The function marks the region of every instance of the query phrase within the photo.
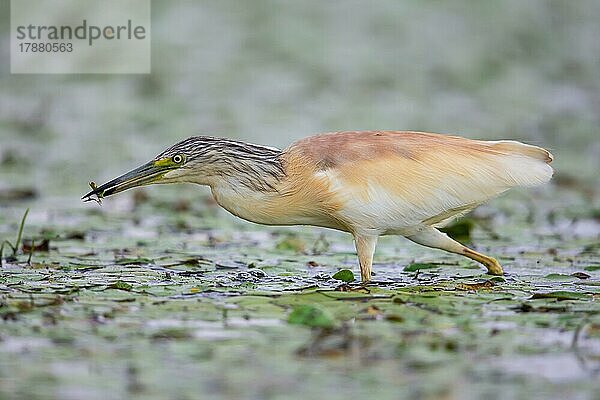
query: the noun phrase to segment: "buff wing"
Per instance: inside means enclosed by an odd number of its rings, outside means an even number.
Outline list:
[[[363,231],[375,234],[400,234],[408,236],[428,226],[439,227],[486,201],[515,186],[529,186],[547,182],[554,172],[549,164],[552,160],[552,155],[544,149],[514,141],[479,141],[459,137],[417,132],[384,132],[343,132],[326,134],[304,139],[292,145],[288,151],[302,156],[311,165],[317,165],[314,174],[329,183],[330,194],[340,206],[335,217],[347,222],[354,231]]]

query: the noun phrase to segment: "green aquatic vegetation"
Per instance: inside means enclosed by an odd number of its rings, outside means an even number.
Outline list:
[[[552,273],[545,276],[545,280],[546,279],[557,281],[574,281],[578,279],[572,275],[556,273]]]
[[[120,258],[116,260],[116,264],[121,265],[133,265],[148,264],[152,264],[154,261],[148,258],[140,257],[135,258],[123,257],[125,258]]]
[[[355,281],[355,278],[353,272],[347,269],[344,269],[339,271],[332,275],[332,278],[347,283]]]
[[[578,300],[590,298],[590,295],[584,293],[569,291],[555,291],[551,292],[544,293],[542,292],[538,293],[534,293],[531,298],[534,299],[555,299],[560,301],[563,300]]]
[[[297,252],[304,252],[306,247],[306,243],[300,238],[294,235],[286,235],[284,238],[277,242],[276,247],[275,245],[276,250],[284,251]]]
[[[14,244],[8,241],[9,240],[4,240],[0,246],[0,262],[3,258],[4,247],[7,246],[11,248],[12,252],[10,258],[15,261],[20,245],[23,231],[25,224],[26,219],[29,212],[29,207],[23,215],[17,233],[16,239]]]
[[[133,285],[129,284],[129,283],[119,280],[109,285],[108,288],[122,290],[127,291],[131,291],[131,290],[133,287]]]
[[[292,7],[275,2],[156,2],[151,22],[162,35],[174,20],[210,39],[198,46],[196,35],[163,36],[153,46],[153,74],[110,77],[12,77],[5,73],[0,148],[0,238],[5,239],[0,274],[0,398],[265,399],[460,399],[464,398],[595,399],[599,394],[600,342],[600,265],[597,125],[598,74],[596,49],[600,9],[595,2],[461,2],[387,2],[365,8],[360,2],[344,2],[342,14],[329,2],[295,2]],[[170,142],[192,133],[225,135],[283,147],[308,126],[350,129],[367,125],[442,131],[484,139],[516,139],[554,149],[556,174],[549,186],[503,195],[446,229],[452,237],[473,242],[476,249],[501,261],[507,275],[491,278],[477,263],[415,245],[400,238],[381,237],[375,257],[373,283],[361,286],[332,278],[341,270],[360,273],[349,235],[313,228],[269,228],[238,221],[218,209],[196,186],[160,187],[125,194],[100,206],[78,202],[89,177],[107,178]],[[22,238],[50,239],[48,252],[24,252]],[[22,237],[15,242],[19,219],[27,207],[31,208]]]
[[[305,396],[308,387],[315,398],[331,397],[331,386],[343,397],[439,397],[456,392],[458,382],[464,382],[480,398],[494,391],[525,397],[550,390],[590,399],[596,388],[594,373],[599,362],[600,269],[594,268],[600,259],[597,249],[583,250],[592,240],[561,235],[561,226],[542,221],[538,232],[525,216],[513,215],[512,203],[496,203],[506,214],[493,227],[499,238],[477,223],[470,232],[474,243],[503,262],[507,275],[490,277],[480,266],[452,255],[417,247],[396,238],[382,237],[375,258],[373,281],[363,286],[351,281],[359,271],[354,250],[346,234],[300,227],[291,231],[239,223],[211,208],[192,203],[179,213],[168,207],[182,200],[178,192],[159,197],[149,197],[126,212],[89,209],[54,210],[51,221],[27,218],[27,236],[52,240],[47,252],[36,252],[30,265],[23,256],[4,261],[0,276],[0,371],[24,397],[35,398],[40,390],[62,393],[73,386],[89,397],[118,396],[161,398],[212,396],[211,388],[232,397],[268,398]],[[535,200],[541,210],[552,209],[563,194],[552,192],[552,198]],[[0,384],[0,396],[9,397],[13,390]],[[553,371],[569,371],[568,381]],[[182,218],[188,228],[179,230],[177,220]],[[22,215],[15,205],[7,215]],[[47,206],[42,199],[32,209]],[[15,229],[0,226],[5,234]]]
[[[414,272],[422,270],[429,269],[439,268],[439,265],[431,263],[413,263],[403,268],[405,269],[402,269],[406,272]]]
[[[446,227],[439,229],[443,232],[447,234],[452,238],[462,243],[469,243],[471,240],[471,235],[474,228],[475,224],[474,220],[470,218],[464,218],[454,222]]]
[[[310,327],[325,328],[332,328],[335,324],[334,318],[329,313],[329,312],[313,305],[301,305],[293,308],[287,319],[288,323],[298,325],[302,325]]]

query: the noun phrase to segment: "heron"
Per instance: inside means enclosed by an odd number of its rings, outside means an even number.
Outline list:
[[[384,235],[399,235],[421,245],[464,256],[483,265],[491,275],[503,275],[503,268],[495,258],[480,253],[458,242],[439,230],[480,205],[513,187],[532,186],[548,182],[553,174],[551,153],[543,148],[512,140],[483,141],[450,135],[411,131],[346,131],[320,134],[301,139],[282,149],[212,136],[196,136],[188,138],[166,149],[150,161],[100,186],[92,185],[92,190],[81,198],[85,201],[96,200],[133,188],[152,184],[189,183],[209,186],[212,194],[217,203],[232,214],[245,220],[264,225],[309,225],[349,232],[354,239],[362,283],[371,280],[373,258],[378,238]]]

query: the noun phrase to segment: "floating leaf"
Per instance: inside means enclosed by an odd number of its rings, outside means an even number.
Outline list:
[[[534,293],[531,297],[531,299],[546,299],[567,300],[578,300],[587,299],[590,297],[586,294],[577,292],[565,291],[553,291],[555,292],[541,293]]]
[[[115,289],[129,291],[133,288],[133,285],[130,284],[126,282],[119,280],[115,282],[108,286],[108,288],[113,289]]]
[[[586,279],[590,278],[590,275],[583,272],[576,272],[570,275],[573,277],[575,277],[579,279]]]
[[[348,269],[342,269],[334,274],[331,278],[341,281],[346,282],[346,283],[355,281],[355,279],[354,275],[352,271]]]
[[[440,266],[435,264],[429,263],[412,263],[404,268],[403,270],[407,272],[415,272],[419,270],[426,269],[430,269],[437,268]]]
[[[153,260],[147,258],[139,257],[137,258],[122,258],[116,261],[116,264],[121,265],[137,265],[152,264]]]
[[[556,281],[572,281],[574,277],[570,275],[563,274],[557,273],[552,273],[547,275],[543,278]]]
[[[330,328],[334,326],[334,319],[328,311],[327,311],[312,305],[302,305],[294,308],[288,317],[288,323],[296,325],[302,325],[311,327]]]

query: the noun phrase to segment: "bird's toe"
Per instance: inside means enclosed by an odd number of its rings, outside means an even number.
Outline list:
[[[502,275],[504,274],[503,269],[499,262],[494,258],[490,258],[488,263],[486,263],[486,266],[489,274],[494,275]]]

